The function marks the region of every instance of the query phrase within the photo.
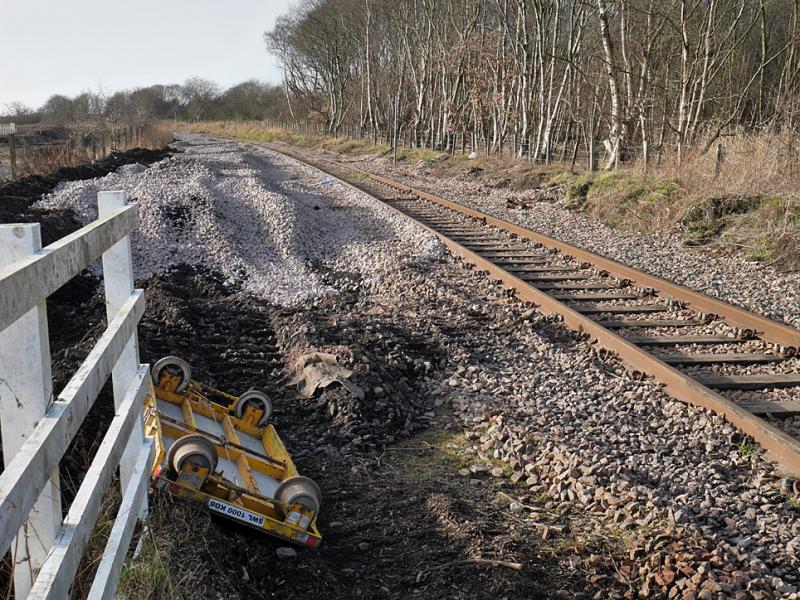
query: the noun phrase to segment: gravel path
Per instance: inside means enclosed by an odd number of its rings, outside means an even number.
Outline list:
[[[587,215],[573,212],[557,202],[536,200],[541,196],[552,200],[552,189],[543,195],[533,191],[519,192],[492,188],[467,176],[443,179],[434,175],[425,167],[392,166],[385,159],[370,157],[359,161],[359,166],[420,187],[465,205],[608,257],[747,309],[758,312],[778,321],[800,328],[800,274],[785,274],[758,263],[749,262],[737,257],[719,256],[685,247],[679,234],[650,235],[614,229]],[[509,199],[522,197],[534,201],[531,209],[510,209],[505,205]]]
[[[329,291],[309,261],[325,259],[331,266],[348,268],[378,279],[393,271],[395,247],[412,259],[426,260],[441,255],[443,247],[433,238],[390,210],[337,182],[323,179],[315,170],[271,152],[254,153],[233,142],[211,141],[200,136],[184,135],[175,145],[183,152],[148,168],[141,165],[128,165],[102,178],[63,184],[36,204],[44,208],[72,208],[84,224],[96,218],[96,193],[103,190],[124,190],[140,204],[140,227],[133,237],[136,278],[144,278],[183,263],[221,270],[231,285],[240,284],[258,296],[279,303],[291,303]]]

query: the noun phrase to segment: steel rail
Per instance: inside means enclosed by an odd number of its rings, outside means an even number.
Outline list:
[[[579,261],[584,261],[621,279],[627,279],[640,287],[649,287],[658,291],[662,296],[683,302],[689,307],[702,312],[714,315],[741,329],[751,331],[765,341],[783,346],[791,353],[800,349],[800,331],[680,285],[625,265],[614,260],[530,230],[504,220],[470,208],[398,182],[348,166],[366,176],[395,189],[416,195],[467,216],[475,218],[528,240],[556,250]]]
[[[268,144],[269,149],[314,167],[360,193],[365,193],[396,213],[412,220],[419,226],[437,237],[452,253],[485,272],[520,299],[533,304],[545,315],[560,315],[567,327],[590,336],[602,347],[615,354],[631,369],[652,377],[675,399],[713,411],[759,443],[788,476],[800,479],[800,442],[768,422],[709,388],[572,308],[401,210],[372,193],[343,179],[340,175],[305,158]],[[739,308],[626,266],[609,259],[425,192],[351,166],[339,166],[354,171],[369,179],[430,201],[461,214],[505,230],[530,241],[559,251],[565,256],[574,258],[657,291],[708,313],[729,318],[731,324],[756,332],[762,339],[794,349],[800,347],[800,332]]]

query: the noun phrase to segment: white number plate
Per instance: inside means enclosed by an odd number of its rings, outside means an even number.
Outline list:
[[[208,504],[209,508],[214,511],[221,513],[227,516],[244,522],[253,525],[261,527],[264,523],[264,517],[237,506],[231,505],[215,499],[211,499]]]

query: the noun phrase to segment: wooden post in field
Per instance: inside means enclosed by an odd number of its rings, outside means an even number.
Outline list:
[[[15,123],[8,123],[4,124],[0,124],[0,135],[7,135],[8,137],[11,169],[11,180],[13,181],[17,179],[16,142],[15,136],[16,130]]]
[[[714,173],[715,180],[720,174],[723,160],[723,149],[721,143],[718,143],[716,146],[715,156]]]
[[[53,403],[51,363],[47,319],[46,303],[42,301],[11,325],[0,332],[0,405],[3,461],[7,466]],[[58,470],[57,466],[21,529],[11,550],[15,598],[21,600],[27,597],[37,573],[44,563],[54,543],[62,521]],[[18,260],[26,259],[41,249],[40,224],[0,225],[0,267],[6,267]]]
[[[10,169],[11,167],[11,180],[14,181],[17,179],[17,168],[16,149],[16,145],[15,134],[13,133],[9,135]]]
[[[97,151],[96,136],[94,132],[90,133],[91,141],[92,160],[94,163],[97,159]]]

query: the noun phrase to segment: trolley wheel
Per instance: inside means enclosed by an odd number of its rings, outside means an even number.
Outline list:
[[[216,469],[218,462],[218,454],[212,442],[207,437],[196,434],[191,434],[182,437],[175,441],[170,448],[167,455],[167,463],[170,469],[176,473],[180,473],[186,462],[209,469],[209,473],[213,473]]]
[[[168,356],[158,360],[151,369],[151,375],[154,383],[157,387],[162,375],[166,371],[174,375],[181,377],[181,383],[177,386],[176,391],[181,392],[185,390],[189,385],[191,381],[191,369],[188,363],[184,360],[175,356]]]
[[[282,482],[275,491],[274,498],[279,501],[287,505],[296,504],[300,504],[317,513],[321,505],[321,491],[317,483],[307,477],[298,475],[287,479]],[[282,508],[278,505],[276,509],[279,514],[284,517]]]
[[[264,392],[256,389],[250,389],[242,394],[237,401],[234,407],[234,414],[238,419],[242,419],[248,407],[251,406],[264,412],[256,424],[260,427],[266,426],[272,414],[272,403]]]

